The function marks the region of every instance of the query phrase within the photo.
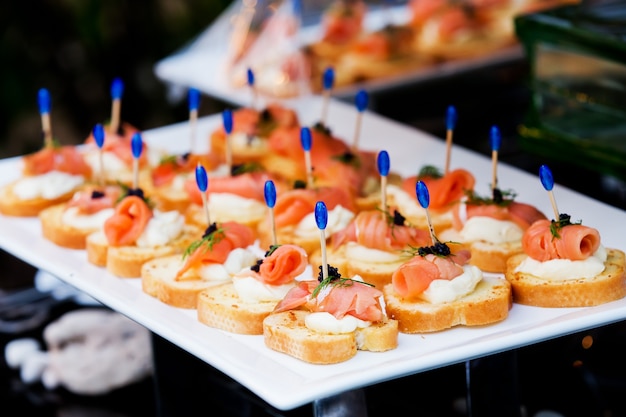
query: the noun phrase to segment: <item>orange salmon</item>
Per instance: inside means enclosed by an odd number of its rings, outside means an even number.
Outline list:
[[[304,272],[308,264],[308,260],[306,251],[297,245],[288,244],[284,244],[273,250],[271,254],[263,258],[257,272],[253,270],[243,272],[239,275],[252,276],[263,283],[273,285],[283,285],[291,282],[298,276]]]
[[[363,246],[370,248],[389,252],[398,251],[412,247],[419,247],[429,245],[431,241],[430,234],[427,230],[404,225],[392,225],[390,220],[382,218],[382,213],[376,210],[360,211],[356,217],[346,228],[338,232],[331,237],[332,246],[337,247],[348,242],[355,242]]]
[[[466,219],[476,216],[484,216],[493,218],[498,220],[511,221],[518,225],[522,230],[526,230],[534,222],[541,219],[546,219],[545,215],[533,206],[528,204],[513,201],[505,206],[500,206],[496,204],[472,204],[470,203],[465,205],[465,215]],[[460,211],[463,204],[458,204],[453,211],[453,227],[457,230],[462,230],[465,221],[461,217]]]
[[[205,169],[210,170],[214,169],[219,165],[221,158],[211,152],[207,154],[193,154],[173,155],[164,159],[155,167],[151,170],[151,176],[153,184],[158,187],[169,184],[178,174],[187,173],[194,171],[198,164],[202,165]]]
[[[339,0],[334,2],[324,14],[322,18],[322,25],[324,32],[322,36],[322,41],[338,45],[343,45],[356,38],[362,29],[363,23],[367,8],[363,1],[357,1],[347,2]]]
[[[87,177],[91,176],[91,168],[85,161],[84,157],[75,146],[68,145],[57,147],[45,147],[34,153],[27,155],[22,158],[23,164],[23,175],[40,175],[55,170],[67,173],[73,175],[81,175]]]
[[[91,187],[77,192],[67,204],[67,207],[77,207],[80,212],[84,214],[92,214],[104,209],[114,207],[122,192],[120,187],[111,185],[103,188],[97,187]]]
[[[121,200],[115,208],[115,213],[104,222],[104,232],[108,241],[111,246],[124,246],[134,244],[145,228],[153,214],[153,212],[144,200],[138,196],[130,195]]]
[[[274,179],[270,175],[262,172],[248,172],[238,175],[229,176],[209,177],[207,193],[225,193],[237,195],[241,197],[264,202],[264,191],[265,181]],[[197,185],[195,178],[190,178],[185,182],[184,186],[190,198],[191,202],[198,205],[202,205],[202,197]],[[279,181],[274,181],[278,191],[281,186]]]
[[[431,176],[414,176],[404,179],[402,185],[402,189],[410,195],[415,195],[415,187],[418,180],[422,180],[429,190],[430,201],[428,209],[437,210],[448,209],[454,203],[460,200],[464,195],[466,191],[473,190],[475,183],[475,178],[470,172],[464,169],[456,169],[448,172],[448,174],[438,178]]]
[[[350,315],[365,321],[376,322],[382,320],[384,316],[379,300],[383,293],[374,287],[358,281],[348,280],[336,284],[328,283],[330,291],[321,290],[316,297],[311,297],[316,288],[321,284],[317,281],[312,280],[299,282],[297,286],[290,290],[282,301],[277,304],[274,312],[280,312],[302,307],[312,312],[327,312],[340,319],[347,315]]]
[[[316,189],[296,189],[290,190],[278,195],[274,209],[275,223],[277,228],[298,224],[305,216],[314,211],[317,201],[323,201],[329,211],[339,205],[355,213],[356,209],[355,203],[352,197],[345,189],[336,187],[321,187]]]
[[[551,229],[551,221],[546,219],[535,221],[526,231],[523,237],[522,242],[523,250],[527,255],[536,260],[542,262],[555,259],[584,260],[596,252],[600,245],[601,241],[600,235],[597,229],[579,224],[569,224],[558,229],[559,237],[553,236]]]
[[[238,248],[245,248],[253,244],[255,240],[255,233],[250,227],[233,221],[229,221],[220,224],[216,224],[217,229],[212,232],[207,242],[203,242],[187,257],[183,266],[177,273],[176,277],[177,281],[187,270],[206,264],[214,263],[223,264],[232,250]]]
[[[451,280],[463,273],[463,265],[469,260],[470,256],[469,251],[460,251],[454,255],[445,257],[441,257],[431,254],[424,256],[416,256],[398,268],[392,275],[392,284],[395,291],[403,298],[412,298],[420,295],[428,288],[431,282],[437,279]]]

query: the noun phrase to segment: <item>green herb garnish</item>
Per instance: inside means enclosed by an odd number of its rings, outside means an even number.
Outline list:
[[[263,170],[260,164],[253,162],[248,162],[246,163],[239,164],[231,166],[231,175],[234,176],[241,175],[246,173],[257,172]]]
[[[443,174],[440,169],[434,166],[430,165],[424,165],[420,170],[418,174],[418,178],[429,178],[438,179],[443,177]]]
[[[553,238],[560,238],[559,230],[563,227],[570,225],[582,224],[582,221],[574,222],[576,223],[571,222],[571,218],[569,214],[561,213],[558,221],[551,220],[550,229]]]
[[[354,166],[352,167],[358,168],[361,166],[361,162],[359,157],[355,154],[349,151],[346,152],[342,154],[331,156],[331,160],[335,160],[344,164]]]
[[[195,241],[190,244],[186,249],[183,254],[183,259],[195,252],[200,246],[205,246],[205,252],[211,250],[215,244],[219,243],[225,236],[224,229],[218,228],[217,224],[214,222],[206,229],[201,239]]]
[[[515,192],[511,190],[501,190],[495,187],[492,197],[482,197],[478,195],[472,190],[466,190],[465,193],[467,197],[466,204],[471,205],[495,205],[503,207],[509,206],[514,200],[516,196]]]
[[[323,276],[323,268],[320,264],[319,268],[318,281],[321,283],[312,291],[311,297],[315,298],[323,288],[330,286],[339,286],[346,287],[351,286],[355,283],[363,284],[369,286],[374,287],[374,285],[366,282],[349,278],[342,278],[337,268],[330,265],[327,266],[328,270],[328,275],[325,279]]]

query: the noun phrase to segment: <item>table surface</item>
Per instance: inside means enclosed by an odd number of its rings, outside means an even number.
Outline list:
[[[432,334],[400,335],[398,349],[382,353],[360,352],[352,359],[336,365],[311,365],[266,348],[261,336],[236,335],[210,328],[198,322],[194,310],[173,308],[142,292],[139,279],[119,279],[88,263],[84,251],[63,249],[43,240],[37,218],[11,218],[0,215],[0,247],[32,265],[50,272],[108,306],[128,316],[239,382],[274,407],[286,410],[348,390],[477,358],[626,319],[626,299],[595,307],[585,308],[551,309],[514,305],[507,319],[495,325],[474,328],[460,327]],[[444,142],[438,138],[366,111],[363,118],[361,144],[364,149],[379,150],[383,143],[390,156],[392,170],[402,175],[412,174],[426,163],[440,165],[445,155]],[[570,173],[554,172],[556,184],[554,193],[560,209],[588,225],[599,229],[605,246],[625,250],[623,227],[614,227],[626,221],[625,212],[560,186],[559,177]],[[498,178],[503,187],[516,190],[518,201],[532,203],[549,216],[552,212],[549,198],[536,176],[502,163],[498,167]],[[452,150],[452,167],[466,167],[477,177],[477,193],[487,193],[491,174],[491,161],[484,156],[459,146]],[[185,141],[178,139],[190,132],[187,122],[143,132],[147,144],[177,153],[185,152]],[[350,138],[356,122],[356,110],[342,102],[331,101],[328,124],[337,136]],[[303,124],[311,124],[319,119],[322,106],[321,99],[314,97],[293,102]],[[19,157],[0,161],[0,171],[3,184],[19,177]],[[218,115],[201,118],[198,125],[198,137],[205,137],[222,121]]]

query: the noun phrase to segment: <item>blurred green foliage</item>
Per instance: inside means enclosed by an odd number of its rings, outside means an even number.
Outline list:
[[[5,1],[0,8],[0,60],[0,157],[12,156],[36,150],[41,144],[41,122],[37,101],[37,93],[40,88],[48,88],[52,98],[51,119],[53,134],[60,143],[80,143],[86,138],[94,124],[108,120],[111,110],[110,83],[116,77],[122,78],[125,86],[122,104],[122,119],[144,130],[184,120],[188,114],[186,102],[168,102],[166,86],[154,75],[153,67],[156,63],[183,46],[207,27],[230,2],[226,0],[157,0],[135,1],[113,0],[54,0],[32,1]],[[211,101],[203,99],[201,113],[211,112]]]

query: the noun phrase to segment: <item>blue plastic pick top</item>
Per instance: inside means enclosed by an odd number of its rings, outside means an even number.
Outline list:
[[[233,125],[232,111],[228,109],[227,109],[223,111],[222,116],[223,120],[223,124],[225,131],[228,135],[232,133]]]
[[[196,110],[199,108],[200,100],[200,93],[198,89],[194,88],[190,88],[188,92],[188,96],[189,108],[190,111]]]
[[[204,193],[207,190],[208,186],[208,177],[205,169],[202,165],[198,164],[195,170],[195,172],[196,182],[199,190]]]
[[[136,159],[140,158],[142,151],[143,147],[143,143],[141,133],[137,132],[132,136],[131,143],[131,147],[132,153],[135,159]]]
[[[390,168],[390,161],[389,156],[387,151],[383,150],[379,152],[377,159],[378,170],[381,176],[387,176],[389,172]]]
[[[104,129],[102,124],[99,123],[94,126],[93,131],[93,135],[96,143],[99,148],[102,148],[104,143],[105,135]]]
[[[422,181],[421,180],[416,183],[416,195],[418,200],[420,204],[423,208],[428,208],[429,204],[429,192],[426,184]]]
[[[324,71],[323,76],[323,86],[324,90],[329,90],[333,88],[334,82],[334,70],[331,66]]]
[[[50,95],[48,90],[44,88],[41,88],[38,93],[38,103],[40,114],[45,114],[50,112],[51,104],[51,100]]]
[[[450,106],[447,108],[446,123],[446,129],[449,130],[454,130],[455,127],[457,122],[457,114],[456,110],[454,106]]]
[[[541,165],[539,169],[539,175],[541,182],[543,186],[547,191],[551,191],[552,190],[554,185],[554,181],[552,173],[550,169],[545,165]]]
[[[501,136],[499,128],[496,126],[492,126],[491,130],[490,131],[490,139],[491,147],[492,151],[499,151],[501,143]]]
[[[360,90],[356,95],[355,98],[355,102],[358,112],[362,112],[366,109],[368,105],[369,97],[368,93],[364,90]]]
[[[276,191],[275,186],[273,181],[269,180],[265,181],[264,194],[266,203],[269,208],[273,208],[275,206],[276,200]]]
[[[319,200],[316,204],[314,213],[317,226],[320,230],[324,230],[327,226],[328,216],[327,209],[325,203]]]
[[[311,151],[312,143],[311,130],[307,127],[302,127],[301,130],[301,134],[300,136],[302,148],[303,148],[305,152]]]
[[[120,78],[116,78],[112,81],[111,88],[111,95],[113,100],[119,99],[121,98],[123,94],[124,86],[122,81]]]
[[[253,86],[255,82],[255,78],[252,69],[248,68],[247,71],[247,82],[249,86]]]

